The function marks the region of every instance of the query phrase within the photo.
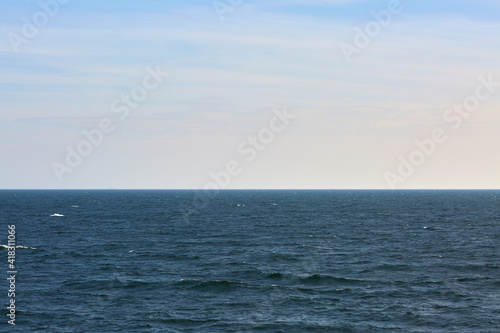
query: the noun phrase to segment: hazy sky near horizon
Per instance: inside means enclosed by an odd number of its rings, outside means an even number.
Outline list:
[[[388,12],[392,1],[338,0],[262,0],[219,1],[219,13],[212,0],[66,1],[54,7],[55,0],[29,1],[4,0],[0,6],[0,152],[0,188],[101,188],[180,189],[203,188],[233,160],[239,166],[223,188],[330,188],[334,189],[391,188],[386,176],[391,173],[395,188],[500,188],[500,2],[495,0],[401,1],[387,24],[375,23],[373,13]],[[111,121],[113,130],[96,137],[90,153],[72,166],[67,163],[68,151],[89,148],[83,131],[98,130],[103,119]],[[473,111],[460,113],[450,111],[466,102],[480,101]],[[130,102],[137,106],[127,108],[121,98],[146,91],[147,96]],[[420,148],[414,141],[429,142],[437,128],[443,141]],[[373,28],[367,46],[359,42],[359,33],[368,26]],[[295,117],[280,124],[275,113],[285,111]],[[156,80],[150,74],[153,69],[169,75]],[[346,60],[345,45],[358,49]],[[250,137],[257,137],[259,148],[252,146]],[[402,165],[413,159],[419,165]],[[40,3],[49,3],[45,14]],[[144,82],[155,87],[144,91]]]

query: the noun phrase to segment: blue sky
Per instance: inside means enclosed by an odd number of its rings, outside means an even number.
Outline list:
[[[499,2],[486,0],[432,1],[401,1],[402,13],[391,15],[391,21],[348,63],[339,45],[353,42],[356,27],[362,29],[374,19],[371,13],[388,9],[390,1],[337,0],[243,1],[224,14],[221,20],[211,1],[66,1],[39,31],[15,52],[8,36],[23,36],[23,17],[29,21],[42,10],[38,1],[7,1],[0,4],[0,150],[3,156],[0,168],[0,188],[203,188],[232,159],[241,163],[241,173],[231,177],[229,188],[389,188],[387,172],[398,175],[399,157],[408,158],[417,148],[415,141],[430,138],[434,129],[442,128],[448,138],[395,188],[500,188],[500,152],[500,88],[491,94],[457,130],[443,119],[444,112],[474,93],[480,78],[490,76],[500,82]],[[110,118],[117,127],[77,166],[58,178],[53,163],[65,164],[68,146],[74,149],[86,138],[81,131],[99,128],[100,120]],[[143,82],[148,66],[169,73],[168,77],[122,120],[111,110],[113,102]],[[274,110],[284,108],[297,117],[249,162],[237,151],[237,147],[266,128],[274,115]]]

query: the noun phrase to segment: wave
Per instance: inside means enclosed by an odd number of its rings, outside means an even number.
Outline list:
[[[313,275],[308,276],[300,279],[301,282],[307,284],[316,284],[320,283],[333,282],[347,284],[356,284],[365,282],[365,281],[357,279],[330,276],[330,275],[313,274]]]
[[[195,289],[207,289],[224,290],[230,288],[232,289],[245,284],[244,282],[233,281],[231,280],[212,280],[204,281],[196,279],[190,279],[188,280],[182,279],[175,284],[181,286],[186,286]]]
[[[116,278],[112,279],[104,280],[95,279],[89,280],[83,280],[73,279],[64,281],[64,286],[77,290],[118,290],[131,289],[152,290],[156,290],[164,287],[165,283],[160,281],[129,280],[123,280]]]
[[[435,227],[429,226],[425,226],[424,229],[429,230],[437,230],[442,228],[440,227]]]
[[[323,274],[307,274],[291,275],[284,273],[278,272],[274,272],[266,275],[266,279],[275,280],[285,280],[293,284],[297,281],[297,277],[299,283],[305,285],[330,284],[355,284],[364,283],[368,281],[351,278],[341,277]]]
[[[285,276],[281,273],[277,272],[273,273],[272,273],[266,276],[267,278],[272,279],[281,279]]]
[[[35,250],[37,248],[31,247],[29,247],[18,245],[14,247],[17,249],[31,249]],[[7,245],[0,244],[0,248],[7,249],[10,247]]]
[[[396,263],[392,264],[388,263],[383,263],[373,268],[373,269],[377,271],[379,270],[394,271],[408,271],[412,270],[412,269],[411,265],[405,264],[400,264]]]
[[[50,215],[52,217],[64,217],[65,215],[57,213]]]

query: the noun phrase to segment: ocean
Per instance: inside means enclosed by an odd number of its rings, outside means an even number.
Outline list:
[[[0,327],[3,332],[347,332],[500,332],[500,191],[464,191],[234,190],[211,192],[209,198],[198,191],[80,190],[0,190],[0,237],[3,278],[0,293],[3,306]],[[8,240],[13,225],[15,232],[14,274],[10,274]],[[15,275],[15,296],[8,296],[11,285],[10,275]],[[14,322],[8,307],[15,300]]]

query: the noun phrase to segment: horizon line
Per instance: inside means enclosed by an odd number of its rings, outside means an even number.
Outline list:
[[[289,188],[249,188],[227,189],[207,189],[177,188],[119,188],[66,188],[68,189],[60,188],[0,188],[0,191],[34,191],[38,190],[43,191],[119,191],[206,191],[210,192],[229,191],[500,191],[500,189],[486,188],[464,188],[460,189],[450,188],[421,188],[399,189],[369,188],[332,188],[328,189],[324,188],[297,188],[293,189]]]

